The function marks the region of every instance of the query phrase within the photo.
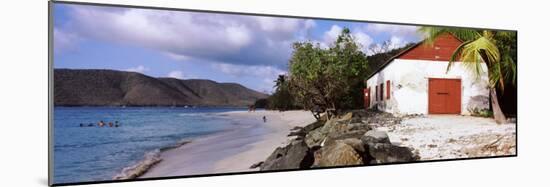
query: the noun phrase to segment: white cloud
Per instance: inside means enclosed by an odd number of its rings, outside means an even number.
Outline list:
[[[377,24],[371,23],[373,24],[369,24],[365,27],[367,32],[378,33],[386,33],[403,37],[406,36],[420,36],[417,32],[418,28],[417,26],[399,25],[393,24]]]
[[[213,68],[222,72],[229,75],[237,77],[250,76],[265,77],[269,77],[271,78],[276,77],[281,74],[285,74],[286,72],[275,67],[271,66],[249,66],[237,65],[225,63],[213,63],[212,66]]]
[[[375,51],[381,52],[385,52],[385,50],[390,50],[403,47],[410,42],[414,42],[422,38],[422,35],[417,32],[418,28],[417,26],[404,25],[390,24],[379,24],[371,23],[360,29],[377,37],[390,37],[386,40],[382,41],[379,43],[373,43],[371,44]],[[382,47],[382,42],[387,42],[387,49]],[[367,50],[366,51],[368,55],[372,55],[373,51]]]
[[[337,25],[333,25],[330,29],[324,33],[322,42],[320,42],[320,46],[323,48],[328,48],[338,37],[341,33],[343,29],[343,28]],[[354,29],[351,33],[352,36],[357,43],[361,45],[362,52],[366,52],[368,47],[373,43],[373,40],[371,36],[361,30],[357,29]]]
[[[75,33],[67,32],[63,30],[58,28],[54,28],[54,37],[53,35],[54,41],[54,52],[57,53],[62,53],[66,51],[76,50],[77,44],[80,40],[80,37]]]
[[[310,19],[306,20],[305,24],[305,28],[308,29],[314,28],[316,26],[316,22],[314,20]]]
[[[246,66],[238,65],[223,63],[214,63],[211,67],[225,74],[235,77],[241,78],[245,77],[249,80],[260,80],[260,82],[254,86],[256,90],[269,93],[273,91],[273,86],[276,84],[273,82],[280,74],[287,74],[287,72],[275,67],[271,66]]]
[[[335,41],[341,33],[343,29],[343,28],[337,25],[331,25],[333,26],[329,29],[331,30],[326,31],[323,36],[323,41],[327,46]]]
[[[179,79],[184,79],[184,75],[182,71],[179,71],[175,70],[177,71],[172,71],[167,74],[167,78],[168,77]]]
[[[408,42],[402,38],[396,36],[392,36],[391,38],[383,43],[373,43],[367,48],[369,48],[366,52],[367,55],[372,55],[376,53],[381,53],[389,51],[395,49],[403,47],[407,44],[410,42]]]
[[[139,73],[143,73],[149,70],[149,68],[144,67],[146,66],[140,65],[139,66],[126,69],[125,71],[135,72]]]
[[[390,47],[390,49],[394,49],[399,48],[405,46],[406,42],[401,38],[396,36],[392,36],[389,41],[390,41],[389,49]]]
[[[294,41],[315,25],[313,20],[289,18],[260,17],[207,13],[172,11],[167,11],[140,9],[84,6],[76,5],[65,5],[71,9],[68,23],[63,26],[85,37],[109,42],[115,42],[152,49],[168,55],[168,57],[178,60],[183,60],[191,58],[225,63],[251,65],[273,65],[282,66],[286,64],[290,53],[290,41]]]
[[[266,17],[262,16],[260,17],[255,17],[259,24],[262,30],[272,32],[272,31],[293,32],[301,27],[302,21],[297,19],[288,18],[270,17]]]
[[[361,48],[363,52],[366,52],[368,47],[373,43],[373,39],[367,34],[363,32],[357,31],[353,33],[352,34],[358,44],[359,43],[361,46]]]
[[[173,53],[169,52],[167,52],[163,54],[165,54],[165,55],[174,60],[180,61],[189,60],[190,58],[190,57],[183,55]]]

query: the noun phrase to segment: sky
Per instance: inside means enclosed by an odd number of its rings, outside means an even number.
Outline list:
[[[96,6],[88,5],[62,4],[56,3],[54,7],[54,67],[74,69],[108,69],[137,72],[154,77],[171,77],[181,79],[208,79],[220,82],[234,82],[264,93],[273,92],[274,80],[281,74],[287,74],[288,61],[292,52],[292,43],[307,41],[317,43],[326,48],[337,38],[343,28],[349,28],[354,38],[362,47],[363,52],[371,56],[368,46],[378,46],[388,40],[391,48],[401,47],[411,42],[417,42],[422,39],[415,26],[370,23],[313,19],[305,19],[210,13]]]

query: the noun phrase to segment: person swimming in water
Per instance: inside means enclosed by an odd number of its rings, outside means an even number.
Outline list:
[[[84,124],[82,123],[80,123],[80,127],[84,127]]]
[[[115,127],[119,127],[119,122],[117,121],[115,121]]]
[[[108,123],[109,127],[113,127],[113,123],[111,122]]]
[[[99,127],[103,127],[105,124],[101,119],[100,122],[98,124]]]

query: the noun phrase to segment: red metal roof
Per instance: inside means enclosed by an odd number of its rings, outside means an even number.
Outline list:
[[[462,42],[459,38],[449,33],[443,33],[434,40],[433,44],[429,44],[424,40],[400,52],[385,62],[375,71],[370,75],[366,78],[369,79],[390,64],[393,60],[398,58],[407,59],[430,60],[449,61],[451,56],[456,49]],[[435,48],[439,47],[439,49]]]

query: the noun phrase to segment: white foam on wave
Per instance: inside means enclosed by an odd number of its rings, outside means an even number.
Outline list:
[[[177,148],[191,142],[190,140],[180,140],[182,141],[178,141],[176,144],[169,146],[161,148],[160,147],[160,152],[166,151],[168,150]]]
[[[146,153],[143,159],[137,163],[131,166],[123,168],[123,170],[112,178],[116,180],[135,179],[144,174],[156,164],[162,161],[162,159],[160,156],[163,151],[166,151],[172,149],[177,148],[191,142],[192,141],[186,140],[182,140],[173,145],[165,147]]]
[[[118,174],[113,177],[114,181],[115,180],[134,179],[142,175],[153,166],[163,160],[160,157],[160,150],[156,150],[151,152],[146,153],[144,159],[133,165],[125,168]]]
[[[188,116],[202,116],[205,114],[201,113],[181,113],[177,115],[181,116],[185,116],[183,117]]]

